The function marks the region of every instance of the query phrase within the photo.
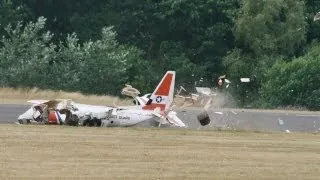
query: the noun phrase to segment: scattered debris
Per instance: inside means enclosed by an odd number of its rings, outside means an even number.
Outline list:
[[[225,79],[225,82],[229,84],[232,83],[227,79]]]
[[[226,77],[226,75],[222,75],[221,77],[220,75],[218,79],[225,79]]]
[[[236,112],[232,110],[231,112],[236,115],[238,114]]]
[[[313,126],[316,134],[317,132],[318,134],[318,130],[316,126],[316,121],[313,121]]]
[[[290,130],[287,129],[285,129],[285,127],[284,127],[284,120],[282,120],[282,119],[278,118],[278,124],[279,124],[280,128],[282,131],[285,131],[286,133],[290,133]],[[284,130],[285,129],[285,130]]]
[[[278,118],[278,122],[280,126],[284,125],[284,121],[282,119]]]
[[[320,12],[319,12],[313,17],[313,21],[317,21],[320,20]]]
[[[212,98],[209,98],[207,101],[207,102],[204,107],[204,110],[207,111],[208,111],[211,106],[212,100]]]
[[[134,98],[138,96],[140,93],[140,91],[135,88],[134,89],[131,85],[125,84],[125,87],[122,89],[121,94],[129,96]]]
[[[250,82],[250,78],[240,78],[240,81],[243,82]]]
[[[179,108],[183,108],[194,105],[200,105],[202,106],[209,103],[208,102],[212,97],[218,95],[215,93],[213,93],[211,89],[207,87],[196,87],[197,94],[191,93],[187,91],[184,87],[180,86],[180,88],[175,96],[175,104],[179,106],[181,107]],[[212,102],[211,100],[210,102]]]
[[[176,95],[175,96],[174,104],[177,106],[181,107],[179,108],[184,108],[195,104],[195,103],[198,99],[198,95],[194,94],[188,92],[184,87],[180,86],[180,89],[178,90]]]
[[[221,79],[218,80],[218,85],[221,87],[223,84],[223,80]]]
[[[226,75],[223,75],[219,77],[218,80],[218,88],[221,89],[222,89],[223,85],[225,81]]]
[[[211,89],[207,87],[195,87],[196,90],[198,94],[208,96],[215,95],[217,94],[212,93]]]
[[[286,133],[290,133],[290,132],[287,128]]]

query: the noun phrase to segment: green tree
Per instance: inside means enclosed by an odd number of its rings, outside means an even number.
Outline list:
[[[275,64],[269,71],[268,69],[267,78],[268,80],[263,84],[262,88],[262,92],[264,104],[269,107],[288,106],[298,106],[307,107],[314,110],[320,110],[320,77],[319,73],[320,69],[320,48],[319,44],[315,44],[311,49],[306,55],[295,59],[291,62],[286,62],[280,61]]]
[[[28,19],[31,15],[30,11],[28,10],[24,4],[17,3],[15,4],[10,0],[4,0],[0,1],[0,27],[4,27],[0,29],[0,37],[3,37],[1,36],[6,35],[6,31],[3,28],[10,24],[15,25],[16,25],[16,23],[20,22],[20,24]]]
[[[320,1],[314,0],[305,0],[306,6],[305,16],[307,20],[308,24],[307,40],[309,44],[310,43],[315,40],[318,41],[320,40],[320,25],[319,21],[313,21],[313,17],[320,11]]]
[[[121,89],[131,76],[135,77],[137,74],[130,74],[130,69],[134,66],[133,61],[141,61],[140,56],[141,52],[135,47],[119,44],[116,38],[116,33],[112,27],[104,27],[102,31],[101,39],[94,41],[88,41],[81,43],[75,33],[68,36],[65,43],[60,43],[59,50],[54,61],[50,67],[50,76],[46,77],[49,79],[54,73],[56,78],[51,88],[59,87],[62,89],[72,91],[80,91],[85,93],[108,94],[119,94]]]
[[[130,68],[132,67],[133,61],[140,61],[140,51],[135,47],[119,44],[116,38],[116,32],[110,27],[102,28],[101,40],[89,41],[80,44],[76,34],[69,35],[65,43],[61,42],[58,47],[52,43],[52,34],[45,31],[45,26],[46,18],[40,17],[36,23],[28,22],[24,28],[20,22],[15,26],[8,25],[6,31],[9,37],[3,38],[2,42],[4,46],[0,49],[0,65],[1,85],[15,87],[33,87],[79,91],[87,93],[110,94],[117,94],[125,82],[127,82],[130,76],[136,74],[128,74]]]
[[[306,24],[307,26],[304,15],[305,6],[303,1],[299,0],[275,0],[263,1],[245,0],[243,3],[236,22],[235,31],[235,36],[237,41],[246,52],[253,53],[254,56],[259,57],[265,55],[283,55],[287,57],[292,57],[301,51],[301,47],[305,46]]]
[[[33,23],[34,22],[27,23],[25,27],[22,27],[22,23],[18,22],[16,26],[8,25],[5,29],[8,37],[3,37],[2,42],[3,46],[0,50],[0,60],[1,86],[29,86],[27,87],[41,86],[45,84],[47,79],[42,78],[40,74],[45,74],[43,67],[45,67],[47,63],[54,58],[55,52],[55,45],[51,43],[52,35],[48,32],[44,32],[43,29],[44,28],[46,19],[42,17],[40,17],[37,22]]]
[[[305,6],[303,1],[289,0],[279,0],[261,1],[247,0],[242,3],[235,25],[234,32],[236,40],[236,48],[225,57],[224,63],[227,69],[227,73],[232,81],[237,83],[233,84],[234,92],[243,104],[244,94],[249,94],[249,99],[245,100],[248,102],[252,102],[260,95],[258,91],[264,80],[265,72],[274,64],[276,59],[290,59],[296,56],[303,54],[303,48],[306,44],[306,21],[304,15]],[[248,84],[240,83],[239,78],[241,77],[249,77],[252,81]]]
[[[222,59],[226,54],[234,45],[234,37],[232,33],[233,22],[233,16],[239,5],[239,1],[235,0],[229,1],[216,1],[212,0],[208,1],[203,0],[197,1],[186,0],[180,1],[169,0],[159,2],[159,12],[155,13],[164,26],[158,29],[166,29],[158,41],[161,45],[162,41],[171,41],[179,43],[183,48],[179,49],[182,54],[190,60],[190,62],[195,64],[202,69],[202,76],[210,82],[210,83],[218,77],[223,70],[222,64],[221,63]]]

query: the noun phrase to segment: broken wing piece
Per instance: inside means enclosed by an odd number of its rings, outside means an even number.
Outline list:
[[[174,126],[182,127],[186,127],[186,126],[182,121],[176,114],[178,114],[174,111],[170,111],[167,116],[167,119],[170,123],[176,125]]]
[[[160,108],[156,108],[156,110],[155,108],[152,114],[160,119],[158,120],[160,124],[158,125],[163,124],[168,124],[168,123],[175,126],[180,127],[186,127],[186,126],[177,116],[175,111],[169,111],[167,115],[162,115]]]

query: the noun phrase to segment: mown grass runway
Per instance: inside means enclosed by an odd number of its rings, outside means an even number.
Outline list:
[[[243,132],[221,131],[206,131],[171,129],[137,128],[94,128],[59,126],[44,126],[0,125],[0,179],[13,178],[41,179],[46,178],[54,178],[77,179],[81,178],[134,179],[318,179],[320,175],[320,134],[289,133],[291,134],[277,133]]]

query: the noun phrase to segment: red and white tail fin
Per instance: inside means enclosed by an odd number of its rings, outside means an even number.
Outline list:
[[[165,111],[169,109],[173,101],[174,88],[175,84],[175,71],[167,71],[166,73],[157,87],[150,97],[149,101],[146,104],[142,109],[147,110],[153,110],[157,108],[160,108],[161,111]]]

